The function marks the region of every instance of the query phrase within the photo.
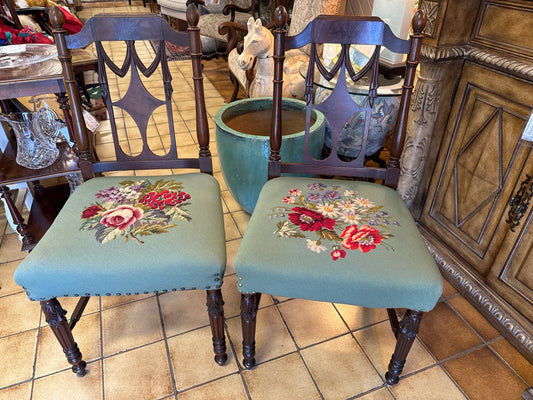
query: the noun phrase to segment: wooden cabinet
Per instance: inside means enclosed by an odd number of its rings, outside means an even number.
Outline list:
[[[529,360],[533,362],[533,198],[518,225],[512,230],[509,221],[510,204],[528,178],[533,175],[533,143],[521,140],[521,134],[533,108],[533,2],[517,0],[479,0],[451,1],[421,0],[421,7],[429,13],[421,78],[415,90],[406,143],[415,165],[411,178],[417,174],[419,185],[415,190],[406,183],[400,190],[409,201],[445,277],[479,309]],[[416,197],[409,198],[408,193],[416,193]]]
[[[504,268],[507,272],[505,276],[518,268],[525,282],[529,282],[529,293],[533,292],[533,262],[514,269],[508,266],[510,253],[519,234],[511,232],[507,222],[510,200],[519,189],[527,174],[533,174],[533,148],[521,141],[521,133],[533,105],[533,83],[504,75],[492,69],[467,61],[462,70],[446,129],[420,221],[433,232],[457,254],[466,261],[468,266],[505,298],[509,287],[499,280]],[[524,304],[517,304],[526,316],[533,321],[533,296],[524,296]],[[527,230],[528,225],[522,222],[519,228]],[[514,285],[513,292],[519,285]]]

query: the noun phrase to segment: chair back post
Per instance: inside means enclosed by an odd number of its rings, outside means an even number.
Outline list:
[[[209,147],[209,131],[207,119],[207,114],[204,97],[203,76],[201,72],[202,66],[201,60],[202,56],[200,29],[197,25],[200,17],[198,8],[195,3],[191,3],[188,7],[186,13],[188,24],[188,29],[190,44],[190,55],[192,59],[193,67],[193,78],[195,95],[196,111],[196,117],[197,135],[200,149],[199,154],[200,171],[206,173],[213,174],[211,154]]]
[[[390,151],[390,157],[387,164],[387,173],[385,181],[385,185],[396,189],[400,175],[400,158],[403,148],[406,134],[407,118],[407,113],[403,112],[410,105],[416,71],[419,61],[423,36],[422,32],[425,27],[427,20],[427,16],[425,12],[419,9],[412,18],[412,23],[413,33],[411,36],[411,44],[409,53],[406,62],[406,69],[399,109],[395,129],[396,134],[393,137],[393,141]]]
[[[274,19],[276,26],[274,33],[274,45],[273,56],[274,66],[273,89],[273,97],[270,142],[270,153],[268,165],[268,179],[280,176],[281,170],[281,164],[280,150],[282,138],[282,103],[283,81],[283,65],[285,57],[284,54],[284,40],[286,32],[287,14],[286,9],[282,6],[278,6],[274,13]]]
[[[53,28],[53,35],[58,51],[58,58],[62,66],[63,74],[63,81],[67,95],[70,101],[70,112],[74,114],[73,122],[73,126],[77,149],[77,154],[79,159],[78,164],[81,170],[83,178],[86,180],[94,177],[94,172],[92,166],[93,160],[89,140],[89,136],[84,122],[80,94],[79,96],[78,86],[72,66],[72,56],[70,50],[66,44],[65,37],[67,33],[63,26],[65,22],[65,16],[55,4],[50,11],[50,21]]]
[[[10,16],[5,18],[10,19],[13,23],[15,28],[19,30],[25,28],[22,24],[16,11],[16,8],[12,0],[1,0],[0,5],[5,5],[5,6],[9,12]],[[3,11],[2,14],[4,14]]]

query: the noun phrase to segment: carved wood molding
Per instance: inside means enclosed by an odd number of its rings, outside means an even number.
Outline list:
[[[444,277],[464,296],[474,301],[477,309],[488,318],[499,325],[503,329],[499,329],[506,338],[517,344],[521,349],[521,353],[531,362],[533,362],[533,329],[524,319],[524,324],[512,309],[501,298],[474,275],[463,267],[460,262],[455,262],[454,257],[441,246],[436,238],[421,226],[421,230],[429,250],[437,263]]]
[[[451,47],[435,47],[427,45],[423,45],[421,51],[421,57],[424,62],[440,62],[460,58],[465,58],[486,65],[495,67],[513,74],[522,76],[528,79],[533,79],[533,65],[520,61],[498,55],[478,48],[470,45],[466,45]]]

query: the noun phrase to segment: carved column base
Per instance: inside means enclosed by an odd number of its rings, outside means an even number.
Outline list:
[[[83,377],[86,373],[86,362],[82,360],[82,355],[73,337],[72,332],[69,326],[67,319],[65,318],[66,312],[55,297],[51,299],[40,302],[42,310],[45,316],[46,321],[50,326],[52,330],[62,347],[68,361],[72,366],[72,371],[79,377]]]
[[[261,293],[255,293],[251,294],[241,294],[241,322],[243,338],[243,364],[245,368],[249,370],[253,368],[256,362],[255,357],[255,342],[256,322],[257,312],[260,300]]]
[[[207,291],[207,307],[212,333],[213,347],[215,355],[214,359],[216,363],[222,366],[226,363],[228,357],[226,351],[226,345],[224,329],[224,314],[223,307],[224,303],[222,297],[221,290],[219,289]]]

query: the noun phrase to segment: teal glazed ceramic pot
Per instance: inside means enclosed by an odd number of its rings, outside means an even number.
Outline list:
[[[268,157],[270,153],[269,136],[272,102],[271,96],[261,98],[251,98],[235,101],[224,106],[215,114],[215,126],[217,150],[224,179],[231,194],[244,210],[249,213],[253,213],[261,188],[267,180]],[[281,150],[281,160],[291,162],[302,162],[302,157],[304,137],[305,103],[300,100],[284,98],[282,102],[283,118],[283,124],[287,123],[289,119],[300,120],[298,127],[290,125],[290,130],[296,132],[283,136]],[[312,117],[315,121],[311,128],[310,141],[309,145],[311,156],[320,159],[324,141],[325,121],[323,114],[313,109]],[[246,122],[236,126],[234,120],[248,113]],[[244,132],[256,132],[259,130],[261,134],[252,134]]]

